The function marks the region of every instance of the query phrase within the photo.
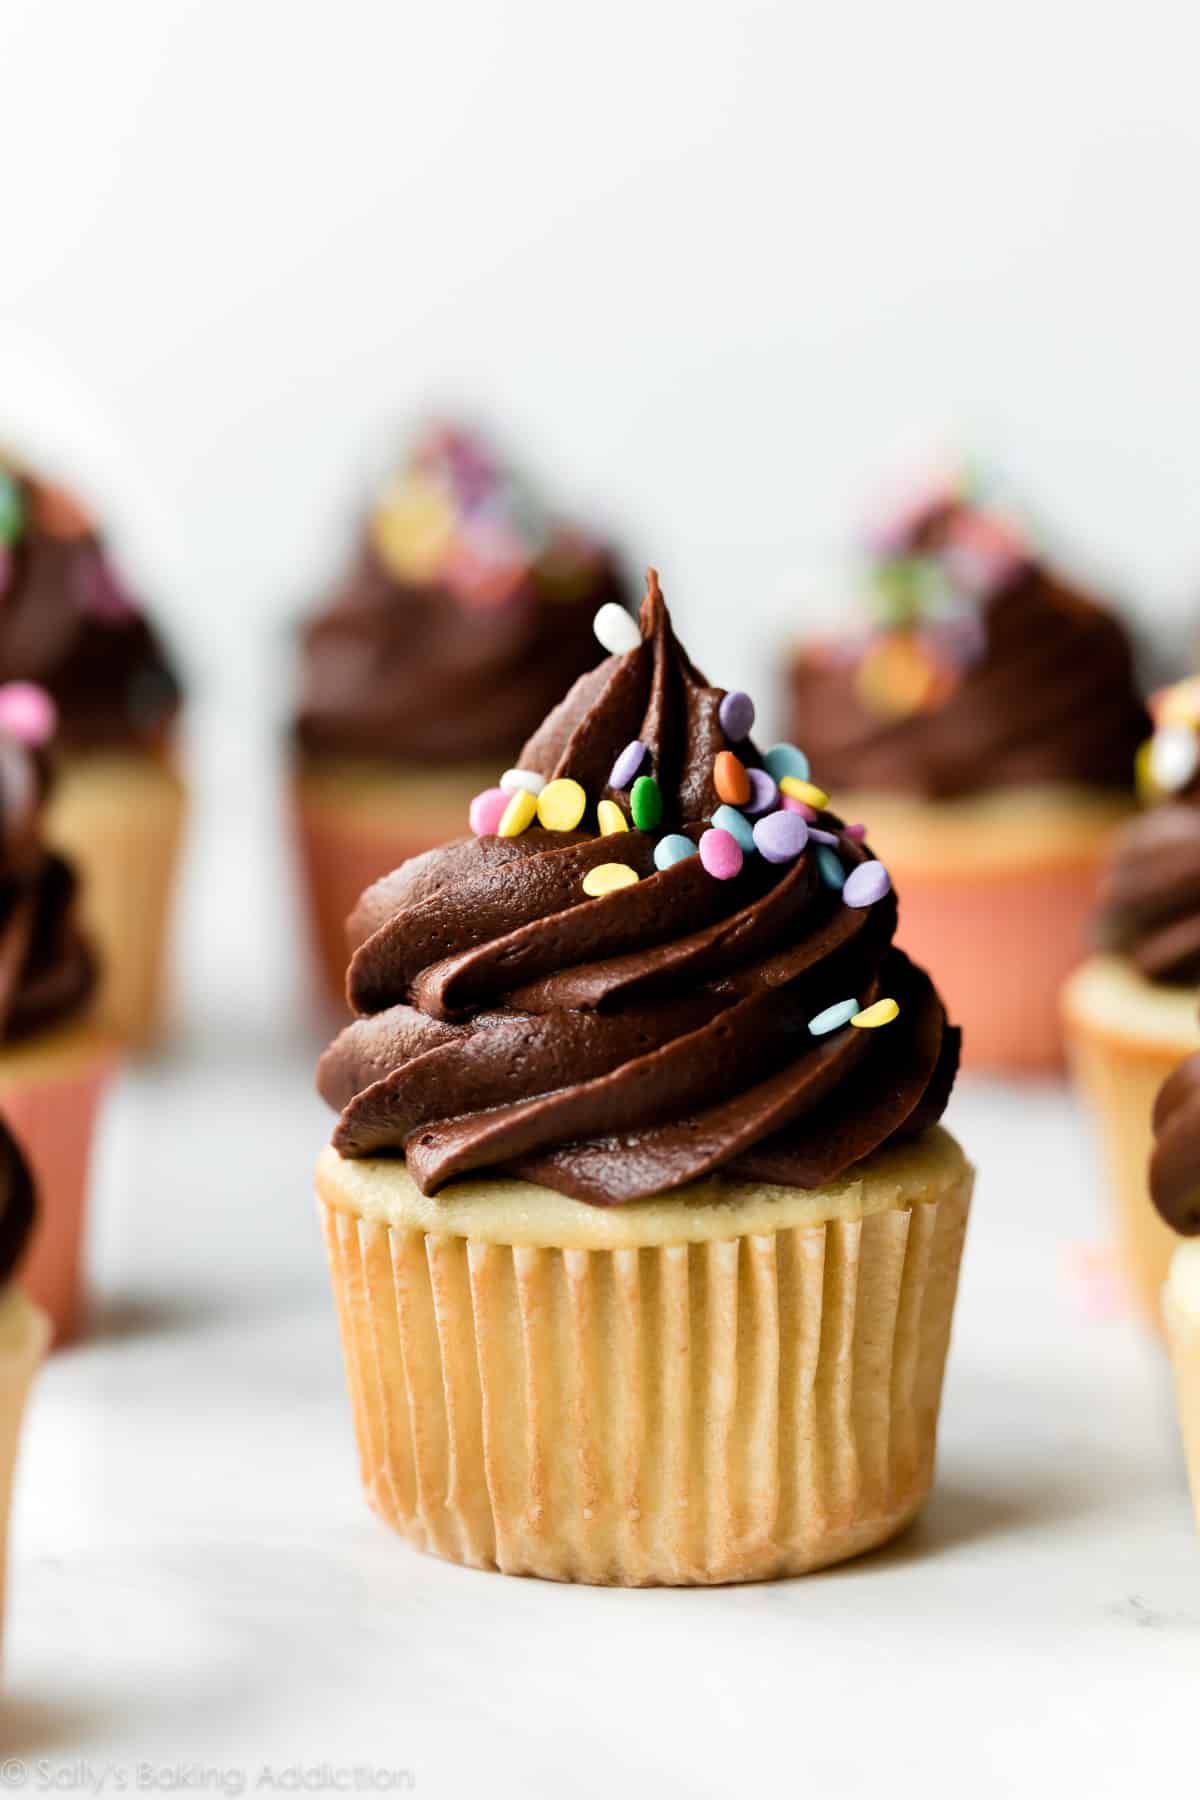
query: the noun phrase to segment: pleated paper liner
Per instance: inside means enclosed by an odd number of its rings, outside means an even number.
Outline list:
[[[487,1229],[488,1183],[457,1184],[469,1197],[452,1230],[429,1229],[440,1203],[421,1200],[400,1164],[345,1164],[330,1150],[319,1167],[318,1184],[367,1498],[380,1516],[418,1547],[471,1566],[562,1580],[628,1585],[721,1583],[769,1578],[818,1568],[881,1544],[914,1517],[931,1486],[940,1395],[973,1174],[953,1139],[937,1130],[916,1144],[877,1154],[857,1178],[814,1193],[749,1187],[703,1203],[670,1198],[633,1208],[594,1209],[553,1194],[547,1213],[570,1224],[563,1245],[499,1241]],[[547,1190],[501,1182],[495,1226],[536,1217]]]
[[[56,1344],[73,1337],[81,1326],[84,1298],[83,1258],[91,1153],[98,1110],[106,1085],[117,1067],[118,1055],[109,1037],[95,1026],[86,1022],[61,1028],[27,1045],[0,1050],[0,1111],[24,1150],[34,1173],[38,1210],[32,1237],[20,1269],[21,1284],[49,1316]]]
[[[320,990],[340,1015],[345,1015],[346,922],[364,889],[411,857],[467,834],[469,803],[476,793],[497,783],[501,768],[394,770],[372,762],[328,758],[297,767],[292,780],[292,807],[297,855],[306,898]]]
[[[1153,1145],[1152,1112],[1162,1082],[1200,1043],[1194,989],[1158,989],[1117,958],[1097,956],[1085,963],[1065,986],[1063,1001],[1072,1073],[1091,1116],[1102,1152],[1115,1237],[1130,1298],[1144,1322],[1156,1333],[1162,1330],[1161,1295],[1177,1240],[1151,1204],[1147,1174]]]
[[[1200,1531],[1200,1239],[1185,1242],[1175,1239],[1176,1247],[1163,1293],[1163,1314],[1174,1374],[1180,1423],[1197,1527]]]
[[[77,865],[81,878],[81,914],[98,952],[101,985],[96,1009],[125,1042],[138,1047],[148,1047],[162,1034],[170,915],[186,811],[184,785],[170,763],[152,756],[114,752],[66,758],[50,800],[46,839]]]
[[[50,1334],[49,1320],[11,1283],[0,1295],[0,1632],[3,1626],[7,1561],[8,1524],[22,1418],[33,1379],[45,1353]]]

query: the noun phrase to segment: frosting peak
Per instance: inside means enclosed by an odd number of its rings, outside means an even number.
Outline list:
[[[893,1136],[937,1121],[957,1069],[958,1040],[927,977],[892,947],[897,904],[872,853],[828,811],[798,749],[780,745],[762,757],[748,735],[753,711],[747,697],[710,686],[677,643],[654,571],[650,570],[639,639],[584,676],[527,742],[498,830],[417,857],[367,891],[351,921],[348,993],[357,1017],[322,1058],[320,1091],[341,1114],[333,1141],[343,1156],[402,1154],[424,1192],[479,1169],[503,1169],[599,1204],[668,1192],[709,1174],[811,1187],[831,1179]]]

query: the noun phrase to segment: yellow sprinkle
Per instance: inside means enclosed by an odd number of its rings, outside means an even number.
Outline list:
[[[1150,697],[1149,708],[1156,725],[1182,724],[1192,726],[1200,725],[1200,677],[1192,676],[1157,691]]]
[[[884,998],[854,1015],[849,1022],[853,1026],[861,1028],[876,1028],[891,1022],[898,1016],[899,1010],[897,1002],[891,998]]]
[[[597,815],[601,835],[609,835],[629,830],[628,823],[619,805],[613,801],[605,799],[598,802]]]
[[[828,804],[829,794],[809,781],[793,776],[782,776],[778,785],[784,794],[820,810]]]
[[[624,864],[613,862],[594,866],[585,876],[582,884],[585,893],[592,897],[598,897],[637,883],[639,878],[634,869]]]
[[[539,821],[546,829],[563,832],[573,830],[579,825],[586,807],[586,795],[582,785],[570,778],[559,778],[548,783],[538,796],[536,808]]]
[[[501,817],[498,829],[498,836],[511,838],[521,835],[532,823],[538,811],[538,800],[526,789],[522,788],[514,792]]]
[[[1135,755],[1135,787],[1139,798],[1144,802],[1148,802],[1158,797],[1158,792],[1152,771],[1153,738],[1142,742]]]

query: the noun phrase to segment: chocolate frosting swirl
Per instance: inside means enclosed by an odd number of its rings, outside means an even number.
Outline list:
[[[578,530],[549,520],[475,438],[442,430],[419,442],[407,470],[373,509],[351,567],[324,610],[305,627],[296,737],[303,750],[406,762],[507,760],[575,678],[598,660],[591,622],[600,604],[628,604],[627,588],[611,555]]]
[[[1187,1058],[1168,1078],[1158,1093],[1153,1114],[1154,1146],[1150,1168],[1150,1188],[1154,1205],[1167,1224],[1182,1236],[1200,1235],[1200,1052]]]
[[[1007,520],[973,505],[957,490],[934,495],[885,536],[875,575],[882,597],[883,629],[846,644],[816,644],[800,651],[790,670],[792,730],[827,779],[838,786],[892,790],[945,799],[1013,786],[1071,782],[1118,790],[1131,784],[1135,751],[1149,728],[1136,683],[1131,644],[1115,616],[1042,567]]]
[[[1183,798],[1158,804],[1125,826],[1116,840],[1098,890],[1095,933],[1099,946],[1125,954],[1148,980],[1177,985],[1193,985],[1200,980],[1200,806]]]
[[[131,747],[159,750],[167,742],[180,705],[180,687],[158,635],[126,589],[97,530],[74,496],[0,460],[0,681],[29,680],[48,690],[59,709],[59,744],[70,750]]]
[[[711,688],[678,646],[652,570],[638,645],[583,676],[521,751],[521,768],[579,782],[592,802],[616,797],[607,784],[616,754],[638,738],[665,800],[660,828],[606,836],[532,828],[519,837],[464,839],[415,859],[367,891],[350,923],[349,999],[358,1016],[323,1056],[319,1090],[340,1113],[333,1144],[346,1157],[402,1153],[423,1192],[478,1170],[505,1170],[601,1205],[656,1195],[712,1174],[808,1187],[829,1181],[894,1136],[919,1131],[941,1116],[956,1072],[959,1041],[928,978],[892,947],[897,905],[891,892],[867,908],[850,906],[820,878],[815,846],[782,866],[752,854],[734,879],[716,880],[695,856],[658,871],[653,854],[659,831],[701,836],[717,804],[713,760],[727,745],[718,714],[724,690]],[[880,1030],[845,1027],[813,1037],[807,1022],[851,993],[864,1007],[887,995],[899,1001],[899,1018]],[[637,871],[637,883],[589,900],[581,884],[588,871],[616,859]],[[837,851],[845,868],[871,859],[864,845],[839,834]],[[749,739],[735,746],[745,766],[762,766]],[[840,834],[839,821],[824,813],[819,824]]]
[[[75,874],[62,857],[47,850],[42,839],[42,818],[48,785],[48,769],[44,758],[11,737],[0,735],[0,1042],[13,1042],[64,1019],[82,1008],[95,988],[93,959],[77,924],[77,884]]]
[[[29,1167],[16,1141],[5,1124],[0,1121],[0,1285],[10,1279],[20,1260],[31,1233],[35,1214],[35,1199],[33,1181]]]

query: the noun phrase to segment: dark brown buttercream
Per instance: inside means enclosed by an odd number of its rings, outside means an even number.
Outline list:
[[[1200,1052],[1186,1059],[1162,1086],[1156,1100],[1153,1116],[1155,1143],[1150,1166],[1150,1189],[1155,1208],[1174,1231],[1186,1236],[1200,1235]]]
[[[0,734],[0,1042],[13,1042],[69,1017],[84,1007],[96,983],[92,956],[78,925],[76,876],[64,859],[46,848],[41,831],[49,777],[44,757],[10,737]]]
[[[0,1285],[10,1280],[22,1256],[33,1226],[35,1210],[34,1188],[30,1169],[17,1143],[6,1125],[0,1122]]]

